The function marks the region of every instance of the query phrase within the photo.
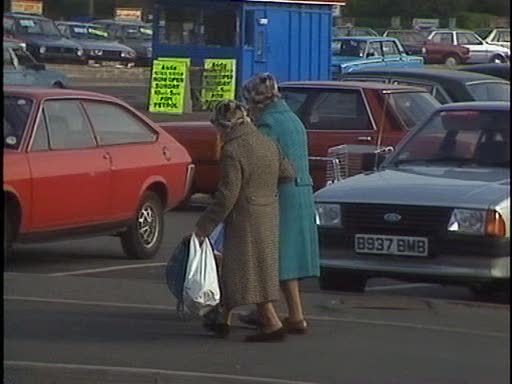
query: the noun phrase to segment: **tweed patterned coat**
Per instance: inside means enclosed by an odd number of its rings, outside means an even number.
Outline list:
[[[284,100],[279,99],[266,105],[259,116],[256,123],[261,132],[265,134],[277,142],[283,154],[292,164],[296,172],[295,182],[280,186],[279,191],[280,225],[280,281],[319,276],[319,256],[318,235],[314,215],[314,206],[312,184],[309,169],[306,131],[300,119],[293,113]]]
[[[279,213],[277,192],[279,183],[294,180],[294,171],[291,165],[281,154],[275,143],[260,133],[252,123],[247,122],[234,128],[224,139],[220,162],[220,180],[213,202],[201,216],[195,227],[205,235],[210,234],[219,223],[224,222],[225,226],[224,251],[222,261],[221,288],[223,305],[230,309],[237,306],[277,300],[279,296],[278,261],[278,245]]]

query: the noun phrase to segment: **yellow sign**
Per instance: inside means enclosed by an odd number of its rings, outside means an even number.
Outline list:
[[[188,79],[188,73],[190,65],[190,59],[177,59],[167,58],[153,61],[152,75],[151,78],[149,104],[149,111],[154,112],[175,113],[180,114],[184,112],[184,105],[185,91]]]
[[[11,12],[20,12],[43,15],[43,2],[34,0],[11,0]]]
[[[218,101],[228,99],[235,99],[236,77],[236,59],[205,59],[204,64],[203,84],[202,95],[203,109],[211,110]]]
[[[142,19],[142,9],[140,8],[115,8],[115,19],[134,20],[141,21]]]

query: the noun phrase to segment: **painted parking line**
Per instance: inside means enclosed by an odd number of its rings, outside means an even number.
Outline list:
[[[370,320],[347,317],[315,316],[308,316],[308,319],[312,320],[330,322],[340,322],[384,326],[401,327],[426,330],[476,335],[503,338],[501,337],[509,338],[509,334],[500,332],[490,332],[473,330],[453,327],[446,327],[434,325],[428,325],[412,323],[388,321]],[[136,304],[111,302],[74,300],[66,299],[57,299],[37,297],[13,296],[3,296],[4,300],[38,302],[66,304],[98,306],[129,308],[148,309],[171,311],[177,311],[174,306]],[[232,311],[236,314],[244,313],[239,311]],[[281,312],[278,316],[285,316]]]
[[[415,284],[398,284],[394,285],[380,286],[365,288],[365,291],[376,291],[391,290],[408,289],[412,288],[431,287],[436,286],[436,284],[428,284],[419,283]]]
[[[164,266],[168,263],[160,263],[154,263],[136,264],[119,266],[111,267],[98,268],[94,269],[80,270],[64,272],[54,273],[47,275],[50,276],[63,276],[78,275],[94,273],[103,272],[113,271],[117,270],[130,269],[150,267],[159,266]]]
[[[160,382],[161,376],[167,376],[167,378],[178,376],[185,377],[210,378],[234,380],[243,382],[262,383],[289,384],[316,384],[318,383],[274,378],[256,377],[225,374],[219,374],[202,372],[186,371],[164,370],[158,369],[109,366],[74,364],[54,363],[50,363],[27,361],[16,361],[4,360],[4,367],[21,368],[43,368],[66,369],[79,370],[84,371],[84,374],[94,372],[116,373],[129,374],[143,374],[154,375],[158,377],[157,382]]]
[[[154,263],[136,264],[119,266],[91,269],[63,272],[48,274],[48,276],[56,277],[57,276],[65,276],[80,275],[113,271],[120,270],[141,268],[159,266],[164,266],[168,263],[160,262],[162,263]],[[436,284],[424,284],[418,283],[416,284],[401,284],[382,286],[371,287],[364,289],[367,291],[376,291],[395,290],[415,288],[429,287],[436,286]]]

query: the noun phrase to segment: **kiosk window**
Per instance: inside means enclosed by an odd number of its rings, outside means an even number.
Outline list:
[[[232,47],[236,46],[237,31],[237,13],[234,7],[229,6],[206,8],[198,8],[183,6],[173,6],[172,9],[162,11],[161,20],[165,21],[164,30],[160,33],[164,36],[164,40],[170,45],[195,45],[219,47]]]

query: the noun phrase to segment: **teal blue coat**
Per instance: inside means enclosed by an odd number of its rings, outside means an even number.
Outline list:
[[[279,275],[280,281],[310,277],[319,276],[319,262],[318,235],[315,220],[312,181],[309,169],[306,129],[298,117],[293,113],[284,100],[278,100],[266,106],[256,122],[259,129],[278,143],[283,153],[293,165],[296,173],[295,182],[281,185],[279,189],[280,234],[279,243]]]

